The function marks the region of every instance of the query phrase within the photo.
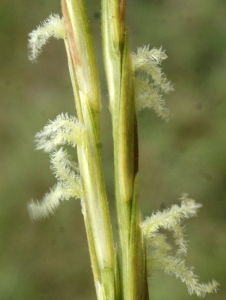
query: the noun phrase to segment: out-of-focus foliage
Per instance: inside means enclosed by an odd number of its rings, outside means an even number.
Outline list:
[[[172,115],[168,123],[156,117],[153,111],[141,111],[138,118],[140,138],[140,191],[143,215],[150,215],[153,210],[169,207],[185,192],[204,205],[197,218],[190,221],[187,227],[187,236],[190,241],[188,262],[196,266],[195,272],[200,275],[201,282],[214,278],[221,283],[220,291],[209,298],[216,300],[224,300],[226,296],[226,253],[226,112],[226,87],[225,83],[226,69],[226,2],[222,0],[209,1],[153,0],[127,0],[127,20],[130,30],[131,51],[136,52],[136,48],[147,44],[157,48],[162,46],[169,58],[162,65],[163,70],[176,89],[166,99]],[[73,115],[75,111],[63,42],[52,40],[46,46],[37,63],[33,64],[28,60],[27,41],[28,34],[51,13],[60,13],[60,1],[28,0],[9,1],[1,0],[0,5],[0,142],[0,168],[1,172],[0,191],[1,208],[0,213],[0,294],[2,299],[24,300],[75,299],[95,299],[91,270],[80,205],[78,201],[71,200],[62,204],[55,216],[37,223],[31,223],[27,211],[27,202],[32,198],[41,199],[45,193],[55,182],[50,170],[48,156],[40,151],[34,151],[35,145],[33,139],[36,132],[40,131],[49,119],[53,119],[62,112]],[[102,82],[103,105],[102,126],[102,155],[110,206],[114,209],[113,165],[110,117],[108,110],[106,85],[103,74],[100,32],[100,2],[95,0],[87,0],[87,7],[95,44]],[[183,285],[174,278],[159,273],[150,280],[150,292],[152,299],[191,299]]]

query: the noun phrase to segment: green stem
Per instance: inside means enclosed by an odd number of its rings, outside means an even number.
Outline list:
[[[134,92],[134,76],[129,48],[128,33],[124,26],[125,4],[125,0],[102,0],[102,28],[105,68],[109,91],[111,113],[112,117],[114,152],[115,180],[115,186],[117,213],[120,245],[121,249],[122,297],[125,300],[148,299],[147,290],[147,284],[145,266],[145,250],[140,225],[141,218],[140,217],[138,193],[138,181],[137,177],[138,167],[138,145],[137,126],[135,113]]]
[[[69,65],[70,72],[77,110],[80,121],[84,123],[85,127],[83,147],[78,147],[78,158],[82,182],[84,199],[83,200],[83,211],[94,277],[97,295],[101,289],[108,300],[114,300],[115,295],[114,270],[115,261],[114,252],[114,246],[110,218],[109,211],[103,177],[102,166],[100,156],[100,131],[99,127],[100,119],[100,100],[99,83],[93,45],[89,28],[88,21],[83,0],[62,0],[62,8],[66,31],[66,40],[65,42]]]

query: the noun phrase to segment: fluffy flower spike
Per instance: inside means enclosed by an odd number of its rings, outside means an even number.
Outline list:
[[[42,131],[36,135],[37,145],[38,143],[37,149],[43,149],[47,152],[50,152],[51,163],[51,167],[58,181],[58,182],[49,193],[46,194],[41,202],[36,201],[32,201],[28,204],[28,208],[31,218],[35,220],[46,217],[54,213],[55,210],[59,205],[61,201],[67,200],[72,197],[81,199],[83,197],[83,193],[81,181],[79,174],[79,170],[76,163],[73,162],[67,152],[61,148],[57,151],[57,146],[67,144],[74,146],[77,144],[82,145],[82,133],[84,129],[82,125],[77,120],[75,117],[68,117],[67,113],[66,115],[61,114],[53,121],[46,125]]]
[[[162,93],[167,93],[173,90],[171,83],[169,82],[159,66],[163,60],[167,58],[167,56],[161,48],[159,49],[154,48],[150,50],[148,45],[142,48],[138,48],[137,54],[132,54],[133,65],[135,76],[135,88],[136,110],[138,111],[146,107],[153,108],[159,117],[166,118],[169,116],[169,110],[165,106],[165,102],[162,97]]]
[[[43,45],[45,45],[49,39],[51,37],[55,37],[56,39],[60,39],[60,38],[64,39],[65,35],[65,32],[63,19],[60,18],[59,15],[55,14],[56,15],[51,15],[39,26],[29,34],[29,44],[28,46],[30,51],[29,58],[30,60],[35,61],[41,52]]]
[[[76,117],[70,117],[66,114],[60,114],[54,121],[50,121],[44,128],[44,129],[36,134],[35,139],[37,145],[36,150],[42,149],[46,152],[51,152],[55,150],[60,145],[68,144],[74,147],[77,145],[83,145],[84,129],[85,131],[83,124],[78,121]]]
[[[215,281],[205,284],[200,284],[197,276],[193,273],[192,269],[185,266],[185,261],[181,258],[181,254],[186,254],[187,249],[185,240],[184,239],[183,228],[181,224],[182,220],[195,216],[196,216],[197,212],[201,205],[196,203],[193,199],[189,199],[185,193],[181,198],[181,206],[173,205],[171,209],[164,210],[163,212],[158,212],[154,214],[149,218],[146,219],[142,224],[143,232],[146,239],[147,253],[147,259],[148,275],[150,276],[155,269],[163,269],[168,274],[173,274],[187,285],[189,294],[196,294],[197,296],[204,297],[208,293],[216,292],[219,284]],[[170,255],[172,248],[168,243],[165,235],[161,234],[157,231],[161,228],[170,230],[174,233],[175,243],[178,247],[178,250],[174,256]]]
[[[82,191],[82,187],[80,177],[78,174],[78,169],[76,164],[70,160],[70,156],[62,148],[57,151],[51,154],[51,158],[52,168],[58,181],[58,182],[49,193],[46,194],[41,202],[35,201],[32,200],[28,205],[29,214],[33,220],[35,220],[48,217],[49,215],[54,213],[55,209],[59,206],[61,201],[68,200],[72,197],[77,198],[82,198],[83,194]]]
[[[54,152],[51,156],[51,164],[52,164],[51,168],[59,182],[61,182],[63,188],[66,196],[71,197],[82,198],[83,195],[82,190],[81,180],[79,174],[79,169],[76,163],[72,161],[70,157],[66,151],[61,148],[56,152]]]
[[[60,201],[65,200],[65,196],[61,185],[57,183],[50,191],[50,192],[45,195],[41,202],[32,200],[28,205],[28,211],[30,215],[31,219],[35,221],[39,219],[48,217],[49,215],[54,213],[55,209],[60,205]]]

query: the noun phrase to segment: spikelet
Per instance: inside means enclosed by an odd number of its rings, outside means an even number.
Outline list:
[[[140,110],[147,107],[154,109],[158,116],[166,119],[169,115],[169,110],[165,106],[165,102],[162,97],[162,93],[167,93],[173,90],[171,83],[169,82],[159,66],[163,60],[167,58],[167,56],[164,51],[160,48],[160,49],[153,48],[152,50],[149,50],[149,46],[145,46],[142,48],[138,48],[137,54],[132,54],[133,67],[135,75],[135,91],[136,111]]]
[[[143,232],[146,239],[147,255],[147,263],[148,277],[152,274],[155,269],[163,269],[167,274],[174,275],[187,285],[189,294],[196,294],[197,296],[204,297],[208,293],[216,292],[219,284],[215,281],[205,284],[200,284],[197,275],[193,274],[192,267],[188,269],[185,265],[185,261],[181,258],[181,254],[185,255],[187,251],[186,242],[184,238],[184,229],[181,224],[182,220],[196,216],[198,210],[201,206],[201,204],[197,204],[193,199],[189,199],[185,193],[180,199],[182,201],[180,206],[174,205],[169,209],[153,214],[142,223]],[[158,232],[160,228],[170,230],[174,233],[175,244],[179,247],[174,256],[170,255],[169,254],[172,249],[170,245],[167,243],[166,236]]]
[[[28,47],[30,51],[29,55],[29,59],[33,61],[35,61],[41,52],[42,48],[48,41],[50,37],[54,37],[54,38],[58,39],[62,38],[63,40],[65,37],[65,32],[63,19],[60,18],[59,15],[55,14],[56,15],[51,15],[39,26],[29,34],[29,40]]]
[[[72,146],[81,145],[83,144],[83,140],[84,126],[74,117],[70,117],[66,114],[59,114],[54,121],[50,121],[44,128],[44,129],[36,134],[35,140],[37,144],[36,150],[42,149],[46,152],[50,152],[55,150],[59,145],[63,145],[67,144]]]

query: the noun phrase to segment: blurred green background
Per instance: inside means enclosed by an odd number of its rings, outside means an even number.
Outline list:
[[[187,222],[187,237],[189,241],[189,251],[187,263],[195,266],[195,272],[200,275],[201,282],[214,278],[221,283],[220,291],[207,299],[226,300],[226,100],[226,0],[171,0],[127,0],[127,22],[129,26],[131,50],[136,51],[137,47],[148,44],[152,47],[163,47],[169,57],[163,64],[163,70],[174,85],[175,91],[167,97],[167,103],[173,115],[168,123],[158,119],[152,111],[142,111],[138,116],[140,140],[140,192],[143,216],[149,216],[152,211],[172,206],[184,191],[203,205],[198,217]],[[36,65],[27,60],[27,34],[52,13],[60,13],[60,1],[52,0],[10,0],[0,0],[0,99],[1,103],[0,118],[0,168],[1,172],[0,191],[0,298],[5,300],[96,299],[93,283],[81,209],[79,201],[70,201],[63,203],[55,215],[46,220],[35,223],[30,221],[27,211],[27,203],[31,198],[40,199],[56,181],[50,171],[48,155],[40,151],[34,151],[35,145],[33,139],[36,132],[42,129],[49,119],[54,119],[59,113],[66,112],[74,116],[75,110],[63,41],[52,40],[45,48]],[[115,229],[116,227],[115,217],[111,128],[107,100],[107,93],[102,61],[100,26],[100,0],[87,0],[87,9],[94,38],[102,85],[102,155],[107,189]],[[158,272],[149,280],[151,300],[197,299],[197,296],[189,296],[184,285],[173,277]]]

